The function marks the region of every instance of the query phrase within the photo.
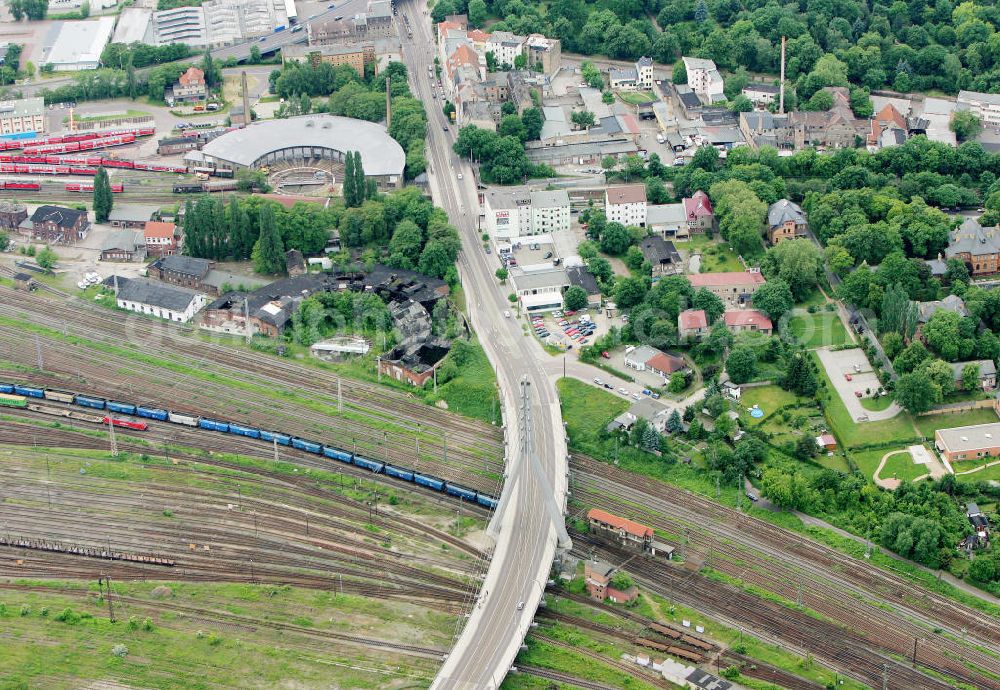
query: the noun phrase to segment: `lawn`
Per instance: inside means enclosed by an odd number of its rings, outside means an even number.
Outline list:
[[[890,395],[886,395],[882,396],[861,398],[861,404],[864,409],[871,411],[879,411],[887,409],[893,401],[893,397]]]
[[[729,249],[724,243],[710,239],[706,234],[693,234],[691,240],[675,242],[675,247],[679,250],[685,250],[689,252],[700,252],[702,256],[701,273],[737,271],[743,271],[744,267],[739,261],[737,254]]]
[[[627,103],[633,105],[638,105],[653,102],[657,100],[653,93],[646,91],[621,91],[617,93],[618,98]]]
[[[595,385],[570,378],[560,378],[557,383],[561,401],[563,418],[566,422],[571,446],[593,454],[601,432],[610,421],[629,408],[630,402],[617,395]]]
[[[817,288],[812,291],[807,298],[800,302],[797,302],[795,306],[802,308],[807,308],[810,306],[822,307],[827,303],[823,293]]]
[[[917,433],[912,424],[912,419],[907,413],[903,412],[888,420],[873,422],[856,423],[851,417],[832,384],[816,353],[811,353],[814,362],[818,368],[820,380],[826,383],[826,416],[833,432],[844,446],[849,447],[865,444],[899,441],[901,447],[916,437]]]
[[[790,318],[786,327],[797,341],[808,349],[812,349],[825,346],[837,346],[849,343],[850,339],[844,326],[836,312],[821,311],[814,314],[796,314]]]
[[[887,461],[885,466],[879,476],[882,478],[897,478],[903,481],[911,481],[928,473],[928,469],[925,465],[914,463],[912,458],[909,453],[905,453],[891,456]]]
[[[929,439],[933,439],[936,429],[991,423],[998,422],[998,414],[991,408],[982,408],[955,413],[942,414],[921,416],[917,418],[916,424],[921,433]]]

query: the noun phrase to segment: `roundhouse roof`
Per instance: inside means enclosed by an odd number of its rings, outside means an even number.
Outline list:
[[[324,147],[342,152],[360,151],[366,175],[402,175],[405,162],[405,151],[388,133],[383,125],[366,121],[332,115],[320,114],[283,119],[255,122],[248,126],[219,136],[205,145],[201,151],[204,155],[243,166],[249,166],[265,155],[277,150],[301,146]]]

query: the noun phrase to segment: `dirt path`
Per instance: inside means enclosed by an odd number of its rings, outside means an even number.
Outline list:
[[[882,458],[879,465],[874,473],[872,477],[874,482],[881,487],[890,490],[895,490],[901,484],[901,480],[893,478],[891,479],[883,479],[879,477],[888,459],[892,456],[902,454],[909,455],[909,451],[905,449],[903,450],[891,451],[885,454]]]

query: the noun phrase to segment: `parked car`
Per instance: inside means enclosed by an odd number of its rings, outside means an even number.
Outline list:
[[[758,497],[753,494],[747,491],[746,496],[751,502],[756,502],[759,500]]]
[[[653,392],[650,397],[653,399],[659,399],[661,394]]]
[[[553,252],[549,251],[551,252],[547,252],[543,257],[543,259],[548,259],[552,258],[553,254]]]
[[[602,357],[606,359],[610,359],[610,353],[606,351],[602,351],[601,354]]]
[[[510,311],[505,310],[503,313],[505,318],[510,318],[511,314],[510,315]]]
[[[640,392],[644,395],[648,395],[647,396],[651,395],[652,391],[648,389],[644,389]]]
[[[640,394],[636,393],[634,393],[633,395],[632,393],[632,398],[637,401],[641,399],[641,398]]]
[[[614,390],[614,386],[610,384],[605,383],[604,386],[604,388],[610,390]]]
[[[627,390],[623,388],[619,388],[618,391],[620,394],[624,395],[628,395],[628,394]]]
[[[579,340],[579,344],[584,345],[588,343],[589,341],[589,339],[585,337]]]
[[[594,378],[593,381],[596,384],[600,386],[603,386],[603,382],[602,379],[598,378]]]
[[[846,380],[848,381],[852,381],[852,377],[851,374],[847,373],[844,374]]]

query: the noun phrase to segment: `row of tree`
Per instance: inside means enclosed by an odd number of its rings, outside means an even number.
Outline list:
[[[479,162],[481,175],[484,182],[500,184],[509,184],[522,183],[530,178],[539,178],[555,176],[555,171],[548,166],[532,163],[527,156],[523,143],[519,136],[506,135],[469,125],[461,129],[454,145],[455,152],[461,156]]]

